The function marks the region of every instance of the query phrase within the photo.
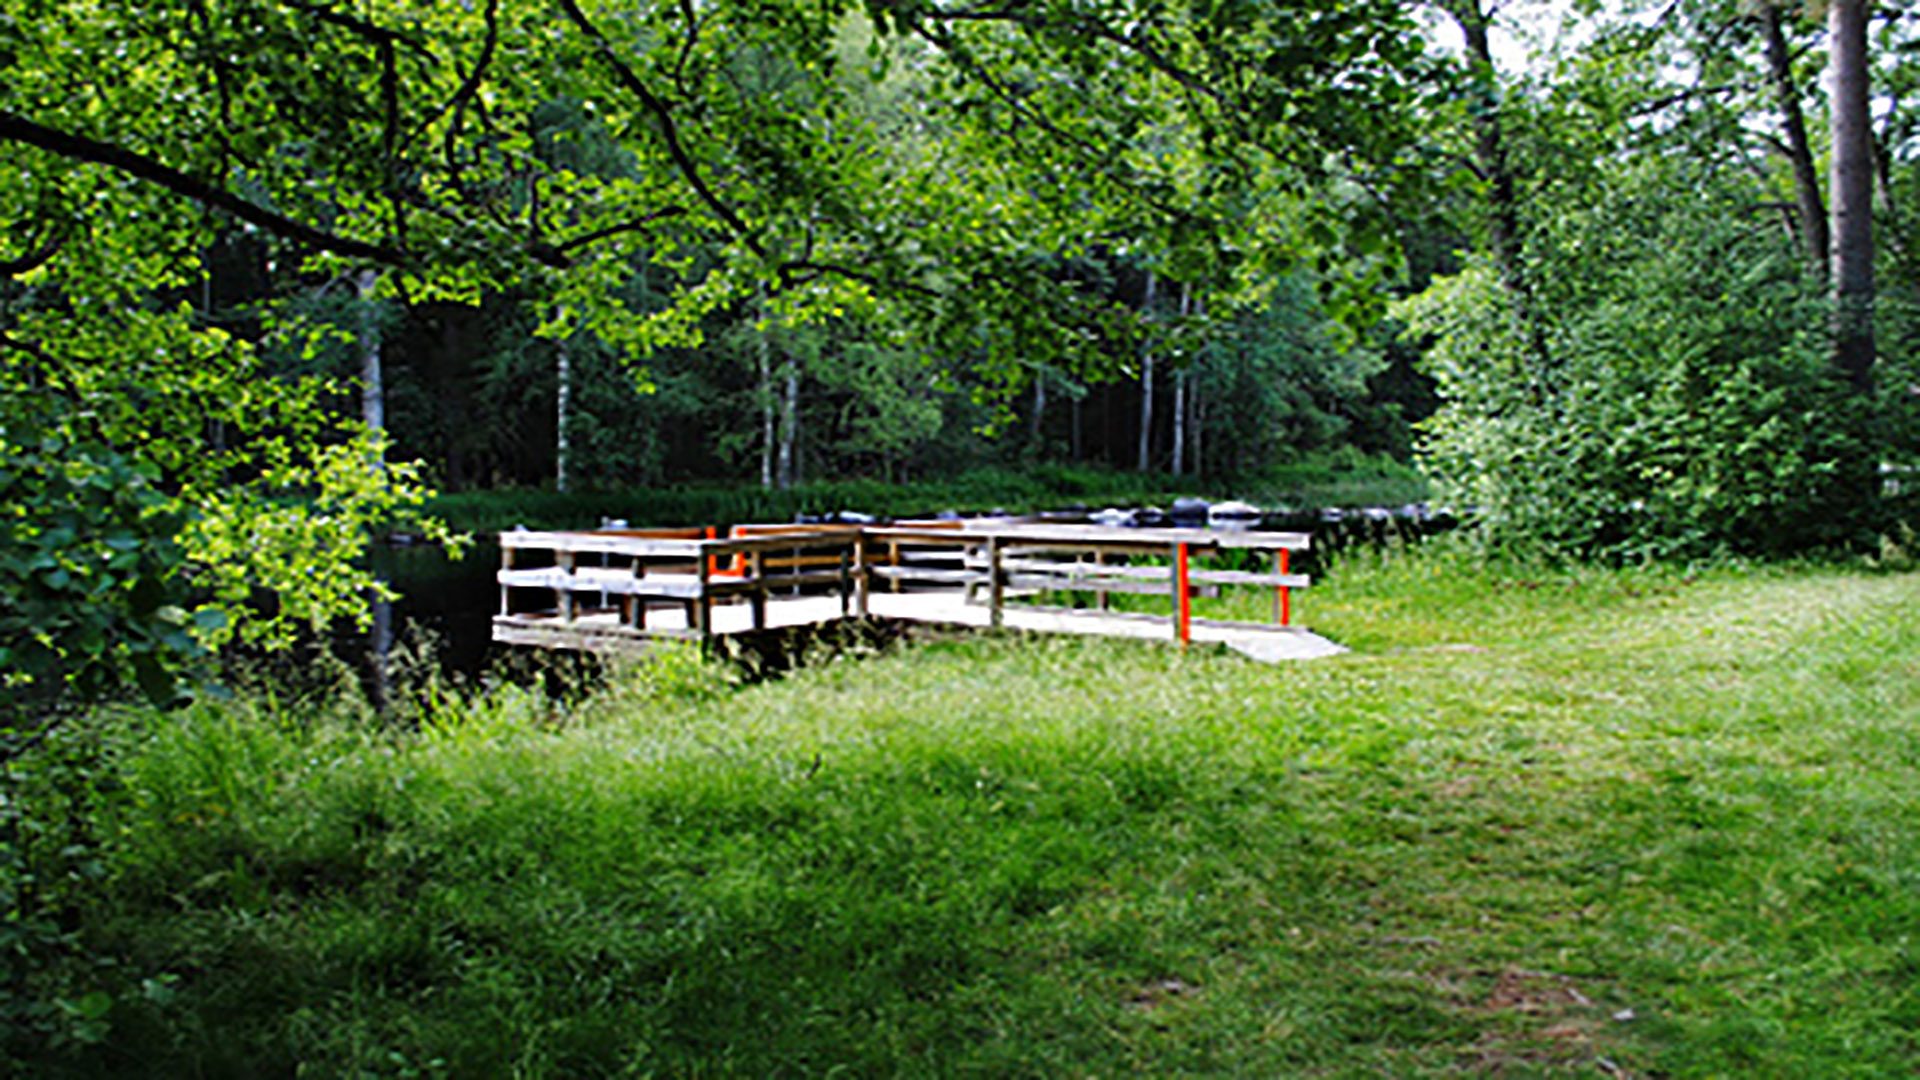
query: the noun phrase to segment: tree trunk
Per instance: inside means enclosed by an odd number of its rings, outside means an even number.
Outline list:
[[[773,489],[775,481],[774,461],[777,436],[776,409],[770,353],[769,331],[763,329],[758,332],[756,344],[757,352],[762,429],[760,464],[760,483],[763,489]],[[758,310],[760,324],[765,325],[765,299],[763,290],[759,298]]]
[[[1183,474],[1186,413],[1186,396],[1188,367],[1183,367],[1174,372],[1173,383],[1171,454],[1171,472],[1175,477]],[[1180,315],[1183,321],[1191,314],[1191,285],[1183,282],[1181,290]]]
[[[384,431],[384,389],[381,346],[377,314],[373,296],[379,277],[379,271],[368,269],[359,272],[354,279],[359,302],[357,333],[361,364],[361,407],[363,423],[372,431]]]
[[[1200,387],[1196,385],[1191,396],[1191,407],[1193,411],[1192,426],[1193,456],[1193,474],[1196,480],[1204,477],[1204,444],[1203,440],[1204,420],[1204,408],[1200,391]]]
[[[1077,463],[1083,458],[1082,430],[1083,397],[1074,397],[1071,402],[1070,417],[1070,457],[1073,462]]]
[[[799,424],[798,409],[799,387],[799,365],[790,357],[784,361],[784,392],[782,397],[776,482],[781,491],[788,489],[798,482],[796,451]]]
[[[1153,345],[1150,330],[1143,350],[1142,393],[1140,413],[1140,425],[1137,460],[1137,471],[1144,473],[1149,469],[1151,462],[1151,442],[1154,389],[1154,366]],[[1147,274],[1143,304],[1143,321],[1151,322],[1156,290],[1156,276],[1150,269]]]
[[[1871,394],[1875,348],[1873,320],[1875,296],[1872,223],[1873,143],[1869,97],[1867,38],[1867,0],[1829,0],[1832,155],[1831,177],[1832,231],[1833,356],[1835,364],[1859,395]]]
[[[1028,441],[1029,453],[1037,457],[1042,455],[1043,448],[1043,421],[1047,403],[1046,384],[1046,372],[1044,368],[1035,370],[1033,400]]]
[[[1889,149],[1890,139],[1884,131],[1875,141],[1874,154],[1877,187],[1885,226],[1880,235],[1887,242],[1886,249],[1895,261],[1896,272],[1909,278],[1915,277],[1911,237],[1907,230],[1906,219],[1895,198],[1892,174],[1892,156]],[[1898,113],[1899,103],[1896,99],[1889,108],[1889,120]]]
[[[572,392],[572,375],[569,342],[562,340],[557,343],[556,450],[555,486],[557,492],[566,493],[569,489],[571,396]]]
[[[1498,79],[1490,48],[1489,31],[1490,15],[1474,0],[1443,0],[1443,7],[1461,29],[1468,52],[1471,73],[1481,99],[1471,111],[1476,135],[1475,166],[1486,189],[1489,245],[1503,289],[1514,306],[1517,328],[1534,368],[1532,394],[1537,405],[1548,401],[1548,374],[1551,364],[1539,307],[1525,269],[1517,180],[1505,147]]]
[[[1781,10],[1773,0],[1765,0],[1759,9],[1764,35],[1768,75],[1782,119],[1786,151],[1793,176],[1799,239],[1807,256],[1809,268],[1823,281],[1827,279],[1830,239],[1819,179],[1808,139],[1799,93],[1792,76],[1790,51],[1783,31]]]

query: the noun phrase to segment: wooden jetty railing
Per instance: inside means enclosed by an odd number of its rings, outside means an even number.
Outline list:
[[[591,532],[515,531],[501,534],[500,605],[493,638],[510,643],[581,649],[612,648],[656,638],[710,639],[719,636],[868,615],[933,622],[1139,636],[1139,619],[1166,624],[1172,639],[1186,644],[1198,625],[1220,640],[1219,631],[1275,632],[1291,629],[1291,591],[1311,582],[1290,570],[1290,553],[1309,547],[1306,534],[1119,528],[992,520],[861,525],[741,526],[723,538],[706,529],[606,530]],[[1191,597],[1225,587],[1254,587],[1273,591],[1273,623],[1257,624],[1195,619]],[[1255,551],[1271,558],[1271,571],[1206,568],[1195,560],[1229,551]],[[1166,596],[1167,615],[1111,612],[1113,593]],[[1092,611],[1044,602],[1054,597],[1092,594]]]

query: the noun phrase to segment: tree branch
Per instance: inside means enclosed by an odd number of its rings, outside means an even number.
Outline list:
[[[428,47],[408,35],[326,6],[295,0],[284,0],[286,6],[323,22],[346,30],[374,44],[390,48],[396,45],[403,45],[430,62],[436,59]]]
[[[587,17],[576,0],[560,0],[561,7],[593,44],[618,81],[637,97],[645,110],[653,116],[668,153],[675,166],[700,199],[752,253],[763,261],[769,261],[769,252],[736,212],[715,194],[682,142],[671,109],[649,89],[633,70],[618,57],[611,43]]]
[[[860,282],[880,291],[903,291],[930,298],[939,298],[942,294],[934,289],[917,283],[884,278],[838,264],[809,261],[791,261],[781,265],[778,269],[782,289],[805,283],[827,275],[837,276]]]
[[[39,247],[16,259],[0,260],[0,277],[13,277],[22,275],[43,265],[54,257],[64,245],[64,237],[56,236],[44,243]]]
[[[486,28],[480,53],[472,69],[468,71],[448,101],[435,110],[421,122],[407,141],[412,142],[418,138],[450,111],[455,115],[445,141],[445,153],[450,167],[454,167],[455,141],[464,124],[464,112],[488,72],[498,44],[499,33],[498,18],[499,0],[488,0],[483,16]]]
[[[0,141],[30,145],[71,160],[100,164],[149,182],[205,206],[222,211],[273,234],[326,251],[385,264],[400,264],[409,260],[401,249],[340,236],[289,218],[135,151],[52,128],[0,109]]]
[[[554,251],[562,257],[574,251],[606,239],[626,233],[640,231],[659,221],[681,216],[686,213],[685,208],[677,205],[663,208],[624,222],[592,231],[563,241],[554,247]]]
[[[1148,40],[1146,31],[1141,29],[1130,35],[1117,30],[1098,17],[1088,16],[1067,20],[1048,20],[1021,7],[998,7],[943,10],[936,7],[914,12],[915,18],[941,22],[1007,22],[1037,33],[1057,29],[1083,33],[1136,54],[1152,68],[1192,93],[1209,98],[1224,108],[1231,108],[1232,104],[1220,90],[1198,74],[1179,65]]]
[[[1669,107],[1703,97],[1719,97],[1738,92],[1740,87],[1728,85],[1689,87],[1637,105],[1628,112],[1629,118],[1636,118],[1665,110]]]
[[[692,0],[679,0],[679,8],[687,27],[687,32],[676,62],[673,77],[674,81],[684,95],[686,89],[684,80],[689,61],[700,36],[700,26]]]

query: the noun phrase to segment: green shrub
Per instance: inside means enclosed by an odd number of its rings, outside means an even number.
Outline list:
[[[1426,427],[1425,461],[1444,500],[1475,509],[1496,543],[1540,546],[1581,556],[1631,560],[1733,553],[1777,556],[1852,543],[1874,524],[1870,403],[1855,400],[1830,372],[1822,298],[1791,257],[1741,223],[1714,225],[1693,221],[1652,237],[1591,296],[1570,298],[1551,337],[1545,370],[1526,348],[1493,268],[1481,263],[1440,282],[1403,309],[1413,332],[1433,339],[1428,363],[1446,403]]]

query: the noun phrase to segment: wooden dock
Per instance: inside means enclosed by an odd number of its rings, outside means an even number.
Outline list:
[[[1306,659],[1345,650],[1291,623],[1291,594],[1310,580],[1289,570],[1290,555],[1309,546],[1306,534],[1122,528],[990,520],[863,526],[742,526],[723,536],[697,529],[501,533],[500,608],[494,620],[494,641],[538,647],[593,650],[637,649],[662,638],[697,641],[867,617],[955,626],[1222,644],[1260,660]],[[1272,622],[1250,623],[1197,618],[1190,609],[1193,595],[1225,588],[1258,589],[1272,593]],[[1272,570],[1210,569],[1204,561],[1228,551],[1256,551]],[[1113,593],[1164,597],[1166,614],[1113,611],[1108,603]],[[1073,607],[1037,602],[1077,597],[1091,606]]]

